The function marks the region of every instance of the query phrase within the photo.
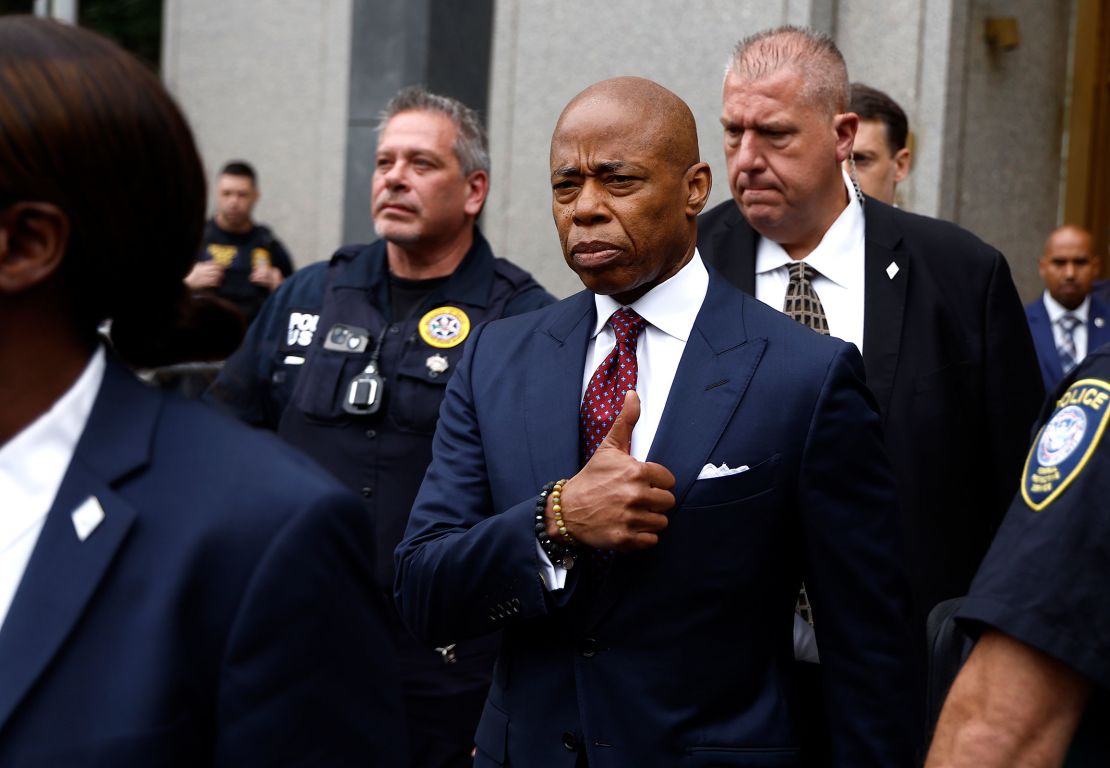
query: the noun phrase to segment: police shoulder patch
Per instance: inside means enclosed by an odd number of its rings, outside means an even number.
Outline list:
[[[1028,455],[1023,473],[1021,493],[1030,508],[1038,512],[1051,504],[1083,470],[1102,437],[1110,410],[1110,383],[1097,379],[1082,379],[1073,383],[1056,404],[1056,408],[1035,439]]]
[[[454,347],[463,342],[469,334],[470,324],[469,318],[463,310],[449,306],[442,306],[431,310],[422,317],[419,323],[419,333],[422,340],[427,344],[435,348],[449,348]]]

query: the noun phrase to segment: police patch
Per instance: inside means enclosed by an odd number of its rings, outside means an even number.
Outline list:
[[[1074,382],[1056,404],[1056,409],[1037,435],[1025,464],[1021,491],[1026,504],[1035,511],[1040,511],[1053,502],[1080,473],[1102,437],[1110,410],[1110,383],[1096,379],[1084,379]]]
[[[460,309],[448,306],[443,306],[431,310],[422,317],[419,324],[419,334],[425,343],[436,348],[451,348],[463,342],[469,334],[470,324],[468,316]]]

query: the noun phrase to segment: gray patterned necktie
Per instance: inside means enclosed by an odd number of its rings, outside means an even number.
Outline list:
[[[826,335],[830,333],[826,314],[819,297],[813,287],[812,280],[817,274],[813,267],[801,261],[796,261],[788,265],[790,276],[784,300],[783,311],[786,315],[817,332]],[[796,605],[796,611],[810,626],[814,623],[805,585],[801,584]]]
[[[1062,340],[1057,350],[1063,372],[1065,376],[1078,364],[1077,351],[1074,334],[1075,330],[1080,323],[1079,319],[1072,314],[1068,313],[1063,315],[1056,321],[1062,331]]]
[[[808,264],[799,260],[788,265],[790,276],[785,296],[783,308],[784,314],[823,335],[829,335],[829,328],[826,315],[820,299],[813,287],[812,280],[818,273]]]

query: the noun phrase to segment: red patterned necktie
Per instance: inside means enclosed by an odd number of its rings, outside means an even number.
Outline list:
[[[591,377],[583,397],[580,413],[581,456],[583,465],[589,460],[609,431],[622,408],[626,393],[637,386],[637,373],[636,346],[638,336],[646,325],[646,321],[630,308],[624,307],[614,312],[607,322],[616,336],[616,346],[602,362]]]

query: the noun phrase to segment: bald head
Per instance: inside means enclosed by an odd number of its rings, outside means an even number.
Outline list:
[[[614,296],[621,304],[629,304],[678,272],[692,257],[696,240],[696,218],[704,206],[711,186],[711,175],[707,164],[700,162],[695,122],[687,105],[666,88],[643,78],[621,77],[596,83],[575,96],[561,114],[552,137],[550,159],[554,217],[567,262],[592,292]]]
[[[672,92],[654,81],[638,77],[624,76],[601,81],[588,87],[572,98],[561,114],[555,128],[555,136],[567,125],[572,125],[584,114],[589,115],[596,114],[598,110],[622,112],[634,117],[640,128],[640,137],[645,147],[653,147],[661,158],[684,170],[700,161],[696,124],[693,114],[685,102]]]
[[[1074,225],[1066,225],[1053,231],[1047,239],[1039,264],[1039,273],[1051,297],[1067,310],[1074,310],[1083,302],[1101,271],[1101,261],[1093,251],[1093,242],[1090,234],[1082,228]]]
[[[1081,227],[1074,225],[1065,225],[1053,231],[1046,240],[1043,254],[1047,255],[1065,248],[1074,251],[1081,251],[1088,254],[1093,255],[1093,241],[1090,233]]]
[[[843,56],[831,38],[826,34],[809,29],[793,26],[784,26],[757,33],[743,39],[735,46],[726,74],[744,80],[756,81],[786,70],[797,72],[804,84],[802,94],[806,102],[821,109],[829,116],[848,111],[849,83],[847,69]]]

